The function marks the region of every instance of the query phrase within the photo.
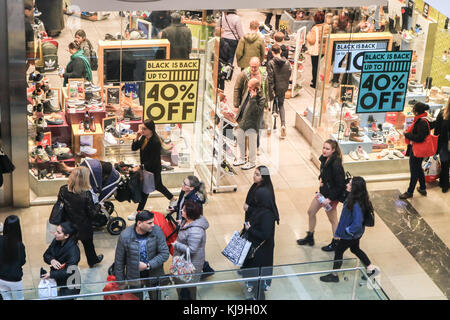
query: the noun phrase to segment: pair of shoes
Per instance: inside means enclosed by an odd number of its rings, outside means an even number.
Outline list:
[[[93,268],[95,265],[96,264],[98,264],[103,260],[104,256],[105,255],[101,254],[97,256],[97,262],[94,264],[90,265],[88,266],[91,268]]]
[[[338,283],[339,281],[339,276],[335,275],[334,276],[331,272],[330,274],[320,277],[320,281],[325,282],[333,282]]]
[[[356,161],[359,160],[364,160],[362,159],[368,160],[370,159],[368,155],[362,147],[363,146],[358,146],[356,149],[349,152],[349,155],[352,159]]]
[[[337,245],[337,241],[336,239],[332,239],[331,243],[326,246],[322,247],[321,249],[326,252],[329,252],[334,251]]]
[[[309,232],[308,230],[306,237],[302,239],[298,239],[297,242],[297,244],[302,245],[308,245],[313,246],[314,244],[314,240],[313,236],[314,232]]]
[[[413,193],[406,192],[402,194],[399,197],[399,199],[405,200],[406,199],[411,198],[413,197]]]
[[[252,164],[249,162],[245,163],[241,168],[243,170],[247,170],[251,169],[255,167],[255,164]]]
[[[287,138],[286,137],[286,127],[283,125],[281,128],[281,134],[280,138],[283,139]]]
[[[240,166],[245,164],[245,161],[243,160],[239,160],[239,159],[235,161],[234,160],[233,166]]]
[[[426,189],[420,189],[420,187],[417,187],[417,190],[421,195],[426,196],[427,196],[427,192]]]
[[[97,153],[97,149],[93,148],[90,146],[81,146],[80,148],[80,152],[83,153],[87,154],[88,155],[92,155]]]

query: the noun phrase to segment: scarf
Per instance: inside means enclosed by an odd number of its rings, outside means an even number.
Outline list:
[[[428,116],[427,112],[425,112],[423,113],[418,115],[414,117],[414,119],[412,125],[408,128],[407,133],[411,133],[417,121],[421,118],[426,117]],[[410,140],[405,137],[405,143],[408,144],[410,143]]]
[[[85,67],[86,73],[86,79],[90,81],[92,81],[92,72],[90,64],[88,60],[84,54],[82,49],[80,49],[71,56],[71,61],[76,58],[80,58],[83,62]]]

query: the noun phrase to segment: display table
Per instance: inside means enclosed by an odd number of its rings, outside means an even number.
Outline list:
[[[361,146],[367,153],[371,153],[372,149],[373,143],[371,139],[365,135],[359,138],[363,139],[363,142],[348,141],[344,141],[342,140],[338,141],[342,154],[347,154],[351,151],[355,150],[358,146]],[[332,139],[337,141],[337,135],[335,134],[331,134]]]
[[[96,122],[95,124],[96,130],[95,132],[87,131],[89,132],[80,132],[79,128],[79,124],[72,124],[72,149],[75,154],[80,152],[81,137],[85,137],[92,136],[92,142],[88,143],[91,147],[98,151],[94,154],[89,154],[89,157],[98,159],[102,161],[103,153],[104,153],[103,140],[104,135],[101,124]]]

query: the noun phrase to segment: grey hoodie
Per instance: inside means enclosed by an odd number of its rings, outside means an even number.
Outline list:
[[[207,220],[203,215],[201,217],[195,220],[190,224],[186,226],[186,220],[183,220],[180,229],[178,233],[177,242],[174,247],[174,256],[178,256],[184,254],[187,250],[188,246],[190,251],[191,260],[195,268],[195,273],[201,273],[205,259],[206,230],[208,229],[209,225]]]

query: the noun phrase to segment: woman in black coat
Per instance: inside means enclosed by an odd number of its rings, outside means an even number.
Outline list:
[[[24,300],[23,291],[23,285],[22,281],[23,273],[23,266],[26,262],[26,254],[24,245],[22,241],[22,235],[19,217],[10,214],[5,220],[3,231],[3,235],[0,235],[0,287],[1,297],[5,300]]]
[[[440,157],[441,165],[441,172],[439,178],[439,184],[441,188],[443,193],[447,192],[449,188],[449,170],[450,152],[449,148],[450,130],[450,100],[449,100],[446,107],[442,109],[438,115],[436,120],[434,124],[434,134],[439,135],[438,142],[438,152]]]
[[[427,119],[425,119],[428,115],[426,111],[429,110],[429,106],[421,102],[417,102],[413,107],[414,119],[413,123],[405,133],[405,141],[408,145],[406,154],[409,156],[410,175],[410,183],[407,191],[399,196],[400,199],[405,199],[412,198],[417,181],[419,181],[420,185],[417,189],[419,193],[425,196],[427,195],[424,171],[423,172],[422,165],[423,158],[415,157],[413,151],[413,144],[423,142],[430,133],[430,127]]]
[[[93,240],[93,218],[96,211],[90,190],[91,188],[89,179],[90,175],[89,169],[85,167],[78,167],[73,169],[69,177],[68,184],[61,187],[58,196],[58,200],[63,202],[64,206],[64,214],[65,220],[70,221],[78,231],[78,235],[77,237],[83,244],[88,264],[91,268],[96,264],[101,262],[103,258],[102,254],[98,255],[96,254]]]
[[[261,274],[263,276],[271,275],[273,263],[275,227],[275,220],[279,225],[279,215],[275,200],[275,196],[269,173],[268,168],[264,166],[260,166],[255,170],[256,182],[252,187],[257,186],[249,192],[251,199],[252,206],[244,205],[247,209],[245,228],[247,238],[252,244],[252,248],[256,249],[253,255],[251,254],[252,250],[248,254],[243,264],[242,269],[263,267]],[[253,294],[253,299],[265,300],[264,290],[265,292],[271,284],[270,280],[263,283],[259,290],[256,288],[257,283],[251,281],[248,285],[249,289]],[[243,276],[256,276],[255,271],[246,271],[242,271]]]
[[[333,251],[336,247],[337,243],[334,235],[338,224],[337,213],[337,205],[340,199],[341,201],[346,188],[345,183],[345,174],[342,162],[342,154],[337,142],[331,139],[324,141],[322,153],[319,159],[321,163],[320,168],[320,173],[319,177],[320,185],[319,192],[325,199],[321,204],[318,199],[318,193],[314,199],[313,199],[307,212],[308,213],[309,229],[305,238],[297,240],[298,245],[314,245],[314,238],[313,236],[316,224],[316,213],[323,207],[331,206],[330,210],[326,211],[327,215],[332,227],[332,232],[333,238],[330,244],[321,248],[324,251]]]
[[[59,296],[74,295],[80,293],[80,287],[66,287],[69,285],[81,284],[80,274],[77,267],[80,260],[80,252],[76,238],[76,229],[71,222],[67,221],[56,227],[55,238],[43,255],[44,262],[51,266],[50,271],[40,276],[43,279],[47,279],[51,278],[55,280],[59,289]]]
[[[133,151],[140,150],[140,158],[141,164],[144,168],[146,170],[154,174],[155,189],[163,194],[171,202],[169,206],[176,206],[176,200],[172,193],[163,185],[161,175],[162,168],[161,167],[161,141],[155,129],[155,124],[153,120],[147,119],[141,127],[136,137],[133,141],[132,146]],[[138,211],[144,210],[147,201],[148,195],[142,192],[142,197],[137,209],[137,211],[128,216],[128,220],[135,220],[135,217]],[[138,166],[132,169],[133,171],[137,171],[141,168]]]

